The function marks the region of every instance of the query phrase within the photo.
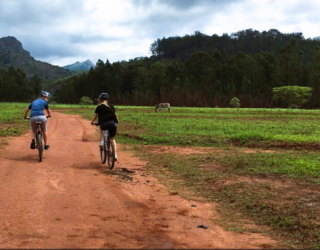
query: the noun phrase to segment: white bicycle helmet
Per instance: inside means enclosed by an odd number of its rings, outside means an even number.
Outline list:
[[[51,97],[50,93],[46,91],[43,91],[42,90],[41,95],[45,97],[49,97],[50,98]]]

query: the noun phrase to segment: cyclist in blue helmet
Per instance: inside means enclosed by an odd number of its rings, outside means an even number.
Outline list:
[[[118,116],[117,118],[115,107],[108,102],[110,96],[106,93],[101,93],[99,97],[100,103],[96,108],[91,122],[92,126],[94,124],[96,119],[98,118],[98,123],[100,126],[100,145],[98,146],[102,146],[104,142],[103,139],[104,137],[103,130],[109,130],[110,139],[114,141],[115,149],[115,161],[117,161],[118,160],[117,155],[115,136],[116,135],[118,120]]]
[[[51,96],[49,92],[45,91],[41,91],[41,97],[38,99],[34,101],[25,109],[24,118],[24,119],[28,119],[27,115],[30,110],[31,110],[30,116],[31,136],[31,143],[30,147],[31,149],[35,149],[35,133],[37,129],[36,124],[36,122],[41,121],[41,129],[43,132],[43,137],[45,144],[44,149],[48,151],[49,147],[47,140],[47,118],[52,117],[51,116],[51,112],[48,105],[48,101]],[[44,109],[45,109],[47,113],[47,117],[44,114]]]

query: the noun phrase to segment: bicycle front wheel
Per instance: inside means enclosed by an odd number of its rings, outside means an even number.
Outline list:
[[[107,150],[106,148],[107,144],[106,140],[104,140],[104,145],[102,146],[100,146],[100,151],[101,163],[104,164],[105,164],[106,160]]]
[[[40,133],[36,135],[36,140],[38,151],[39,158],[39,162],[43,161],[42,160],[43,152],[43,146],[42,137],[42,133],[41,135]]]
[[[108,147],[109,151],[108,152],[108,165],[110,169],[113,169],[115,161],[115,145],[113,140],[109,140]]]

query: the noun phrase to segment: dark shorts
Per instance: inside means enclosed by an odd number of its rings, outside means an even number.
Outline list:
[[[117,128],[117,124],[113,121],[107,121],[109,122],[105,122],[100,125],[100,129],[103,130],[107,130],[109,131],[109,135],[110,137],[114,137],[116,134]]]

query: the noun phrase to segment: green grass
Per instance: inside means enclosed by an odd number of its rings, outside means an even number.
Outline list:
[[[303,146],[306,144],[319,144],[320,138],[320,125],[317,121],[320,114],[320,110],[298,110],[276,109],[244,109],[216,108],[172,108],[170,114],[164,111],[155,113],[153,107],[125,106],[116,106],[117,111],[120,121],[118,129],[118,136],[121,141],[129,140],[138,144],[188,145],[207,146],[224,146],[232,144],[273,146],[282,143],[298,146]],[[52,108],[59,109],[69,109],[65,113],[73,114],[77,113],[88,119],[92,118],[95,106],[89,105],[52,105]]]
[[[273,146],[283,143],[295,146],[302,147],[307,144],[313,144],[318,145],[320,140],[320,123],[317,122],[320,111],[316,110],[262,109],[245,109],[217,108],[172,108],[170,113],[163,111],[155,113],[153,107],[133,106],[116,106],[118,116],[120,120],[118,130],[119,139],[123,142],[128,141],[140,144],[185,145],[208,146],[226,146],[231,144]],[[0,124],[12,124],[14,128],[16,122],[21,123],[24,109],[29,104],[17,103],[0,103],[0,107],[2,111],[0,115]],[[60,110],[65,113],[70,114],[78,114],[87,119],[91,119],[95,108],[93,105],[73,105],[51,104],[49,101],[50,108]]]
[[[298,152],[287,151],[280,153],[270,153],[238,154],[224,156],[217,160],[218,163],[225,166],[233,166],[235,173],[242,174],[240,173],[261,174],[276,174],[283,175],[294,178],[309,178],[314,179],[320,178],[320,154],[317,152],[312,152],[304,151]]]
[[[0,103],[0,110],[1,108],[0,117],[0,136],[18,136],[26,132],[29,127],[29,122],[25,121],[23,117],[24,115],[24,111],[28,104],[24,103]]]
[[[149,161],[148,169],[171,188],[187,198],[191,196],[199,196],[208,201],[217,203],[217,208],[222,217],[220,225],[231,231],[240,232],[254,232],[245,223],[241,223],[242,219],[254,221],[256,225],[270,227],[266,231],[276,239],[285,244],[281,247],[304,248],[320,248],[320,212],[319,203],[320,195],[320,156],[318,152],[320,136],[319,110],[255,109],[201,108],[172,108],[170,113],[162,111],[155,114],[154,107],[116,106],[119,121],[117,142],[132,145],[137,155]],[[0,103],[0,136],[17,135],[23,134],[30,125],[23,120],[23,113],[28,103]],[[182,155],[175,151],[159,154],[155,154],[147,150],[140,150],[146,145],[204,146],[215,150],[204,154]],[[50,108],[68,114],[77,114],[90,121],[95,109],[95,105],[69,105],[53,104],[49,104]],[[255,147],[255,151],[250,153],[244,151],[246,146]],[[266,148],[273,148],[272,152],[262,150]]]
[[[319,112],[304,111],[288,112],[281,110],[277,111],[269,110],[246,110],[238,112],[234,109],[183,108],[175,109],[170,113],[150,113],[151,109],[123,109],[119,108],[119,115],[124,122],[127,134],[151,144],[157,143],[161,144],[180,145],[193,145],[208,146],[213,143],[224,144],[227,142],[237,142],[241,144],[260,141],[269,142],[283,142],[296,144],[305,143],[317,143],[320,139],[320,124],[317,124],[315,119]],[[137,138],[135,131],[140,130]]]

